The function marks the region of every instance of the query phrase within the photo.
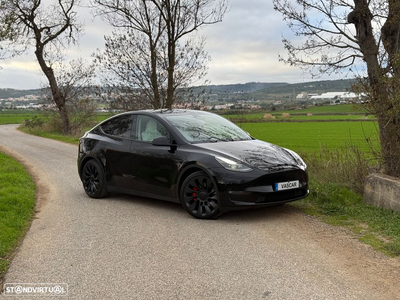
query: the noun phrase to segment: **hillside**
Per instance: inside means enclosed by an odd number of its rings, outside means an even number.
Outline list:
[[[219,95],[223,97],[227,95],[236,95],[235,98],[254,99],[261,99],[270,97],[272,95],[276,97],[282,96],[282,98],[286,98],[288,94],[293,95],[303,92],[314,93],[320,93],[334,91],[348,91],[351,87],[351,85],[356,81],[349,79],[345,80],[319,81],[292,84],[281,82],[269,83],[251,82],[243,84],[216,85],[212,85],[196,87],[195,90],[200,91],[204,90],[210,93],[210,94]],[[23,97],[29,95],[41,95],[41,89],[20,90],[10,89],[0,89],[0,99],[14,98]]]
[[[42,90],[40,89],[30,89],[26,90],[8,89],[10,88],[2,89],[0,87],[0,99],[15,98],[23,97],[29,95],[33,95],[38,96],[42,94]]]

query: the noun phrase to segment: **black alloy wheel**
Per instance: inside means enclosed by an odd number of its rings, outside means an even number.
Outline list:
[[[217,189],[213,181],[205,172],[201,171],[197,171],[188,176],[183,183],[181,187],[180,193],[181,199],[182,204],[189,214],[197,218],[204,219],[213,219],[219,216],[221,213],[219,209],[219,197]]]
[[[84,166],[82,172],[82,180],[84,189],[87,195],[93,198],[100,198],[105,197],[108,193],[105,180],[104,172],[102,167],[94,160],[89,160]]]

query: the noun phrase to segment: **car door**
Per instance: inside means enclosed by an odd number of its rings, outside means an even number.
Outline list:
[[[135,121],[135,116],[130,114],[116,117],[111,119],[100,126],[101,131],[104,135],[104,139],[102,142],[103,153],[106,163],[106,176],[109,185],[127,189],[132,189],[132,176],[129,171],[132,169],[130,157],[130,151],[132,140],[132,134],[134,133]]]
[[[155,195],[159,198],[174,198],[174,188],[177,180],[178,172],[181,162],[177,157],[175,153],[171,152],[169,146],[156,146],[152,145],[153,139],[162,136],[166,136],[169,141],[173,144],[173,138],[171,134],[159,121],[152,117],[144,115],[137,115],[136,133],[131,145],[131,153],[132,165],[134,165],[133,174],[133,189],[150,195]]]

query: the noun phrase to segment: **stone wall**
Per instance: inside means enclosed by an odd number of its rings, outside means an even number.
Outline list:
[[[400,179],[389,176],[382,174],[374,173],[367,177],[366,183],[364,187],[364,202],[372,205],[394,210],[396,211],[400,211]]]

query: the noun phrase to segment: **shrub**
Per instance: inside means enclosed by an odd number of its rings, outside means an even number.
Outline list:
[[[373,172],[377,172],[380,168],[378,161],[371,156],[371,154],[361,151],[359,147],[350,144],[338,149],[330,149],[323,146],[320,151],[309,154],[306,153],[302,155],[309,167],[310,176],[318,179],[319,182],[336,183],[340,185],[351,189],[359,194],[363,194],[364,184],[367,176]]]
[[[30,128],[28,129],[41,128],[44,124],[44,123],[43,119],[39,118],[36,116],[35,116],[30,119],[25,119],[24,122],[25,127]]]

